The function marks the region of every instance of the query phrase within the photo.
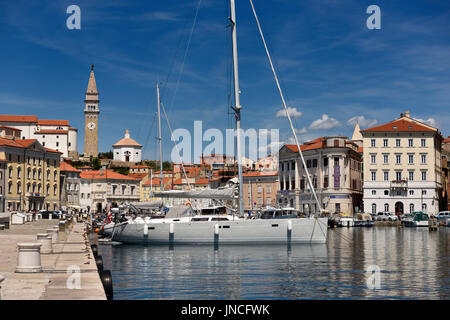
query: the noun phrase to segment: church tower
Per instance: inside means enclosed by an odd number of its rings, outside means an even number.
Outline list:
[[[97,90],[94,72],[94,65],[91,65],[91,69],[87,91],[86,93],[84,115],[85,113],[85,128],[84,151],[84,158],[88,160],[91,156],[94,158],[98,157],[98,119],[100,111],[98,106],[100,101],[98,99],[99,94]]]

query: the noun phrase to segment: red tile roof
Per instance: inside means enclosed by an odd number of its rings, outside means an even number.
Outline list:
[[[67,120],[52,120],[40,119],[38,120],[37,121],[38,125],[54,125],[65,126],[69,126],[69,121]]]
[[[90,170],[88,171],[81,171],[80,176],[81,178],[86,179],[98,179],[119,180],[126,180],[137,181],[139,180],[132,177],[115,172],[111,170],[103,170],[101,174],[100,175],[100,170]]]
[[[70,130],[78,131],[78,129],[71,127],[69,127],[69,131]]]
[[[142,185],[147,186],[153,185],[158,186],[159,186],[161,181],[161,179],[159,178],[152,178],[154,179],[149,180]],[[163,178],[163,185],[165,186],[171,184],[172,180],[171,178]]]
[[[61,161],[60,164],[60,171],[69,172],[80,172],[82,171],[75,168],[68,163],[67,162]]]
[[[324,145],[325,139],[322,137],[316,139],[306,143],[302,145],[300,145],[301,151],[305,151],[310,150],[323,148],[326,146]],[[298,148],[297,145],[284,145],[292,151],[294,152],[298,152]]]
[[[0,145],[21,148],[27,148],[37,141],[37,139],[19,139],[15,140],[0,138]],[[44,149],[48,152],[57,153],[62,154],[62,152],[44,147]]]
[[[437,130],[413,121],[411,120],[406,120],[404,117],[399,119],[395,120],[385,124],[366,129],[360,132],[433,132]]]
[[[48,152],[56,153],[63,154],[63,152],[62,152],[48,148],[45,147],[45,150]]]
[[[21,115],[0,115],[0,122],[18,122],[23,123],[25,122],[36,123],[38,120],[37,116]]]

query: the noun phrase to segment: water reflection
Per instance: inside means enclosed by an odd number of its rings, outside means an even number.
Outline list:
[[[449,261],[448,252],[449,231],[441,228],[438,232],[430,232],[426,229],[377,227],[373,228],[347,228],[329,230],[329,239],[327,245],[259,246],[176,246],[170,248],[166,246],[98,246],[103,258],[105,267],[112,270],[114,284],[115,298],[120,299],[386,299],[450,299]],[[366,270],[372,264],[381,268],[381,290],[369,290],[366,284]]]

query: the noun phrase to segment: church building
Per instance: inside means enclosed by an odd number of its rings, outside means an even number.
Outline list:
[[[131,138],[130,139],[130,134],[127,128],[124,138],[119,141],[113,145],[113,159],[117,161],[130,162],[140,162],[142,158],[142,145],[141,145]]]
[[[84,99],[85,105],[84,113],[85,115],[85,129],[84,152],[84,159],[97,158],[98,156],[98,119],[100,111],[98,106],[100,101],[98,99],[99,94],[96,85],[95,77],[94,72],[94,65],[91,65],[91,71],[88,84],[85,100]]]

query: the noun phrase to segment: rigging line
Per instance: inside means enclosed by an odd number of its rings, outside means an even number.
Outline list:
[[[145,143],[144,145],[142,154],[145,154],[143,153],[147,150],[146,148],[148,144],[149,139],[152,132],[156,117],[156,113],[155,111],[153,119],[152,124],[146,138]]]
[[[163,111],[169,130],[171,134],[171,138],[174,143],[179,158],[181,163],[184,176],[185,176],[186,182],[188,186],[188,190],[191,190],[191,186],[185,170],[184,163],[179,151],[178,146],[174,137],[172,129],[165,110],[164,105],[161,101],[161,107]],[[189,202],[190,203],[194,203],[196,207],[196,210],[200,210],[199,209],[197,202],[193,202],[191,198],[188,198]]]
[[[160,99],[161,97],[161,101],[165,93],[168,83],[169,80],[172,74],[176,58],[178,55],[179,50],[181,46],[181,43],[183,38],[183,34],[182,30],[184,30],[188,22],[187,20],[186,20],[180,32],[180,35],[175,52],[172,58],[172,59],[168,74],[167,74],[165,82],[162,83]]]
[[[172,95],[171,103],[168,110],[169,114],[171,110],[174,103],[175,99],[178,89],[182,74],[184,70],[185,63],[189,49],[192,37],[195,27],[197,23],[198,14],[202,0],[199,0],[197,6],[193,24],[192,25],[186,48],[183,59],[178,77],[173,96]]]
[[[308,171],[306,165],[298,140],[295,130],[293,126],[292,120],[289,114],[285,99],[279,83],[277,75],[275,71],[269,51],[265,40],[263,34],[252,0],[249,0],[251,5],[254,16],[256,20],[260,35],[263,42],[268,59],[273,73],[280,96],[282,100],[283,104],[293,134],[303,165],[304,163],[306,173],[307,173],[308,182],[313,193],[316,201],[318,205],[320,212],[323,212],[314,189],[312,185],[311,179]],[[317,218],[317,212],[316,215]]]
[[[145,120],[147,120],[145,116],[143,116],[142,119],[143,121],[141,122],[143,122],[139,127],[137,134],[137,138],[138,137],[140,138],[141,136],[140,135],[142,127],[146,125],[144,124],[148,121]],[[153,93],[152,100],[153,100],[156,93],[154,90]]]

